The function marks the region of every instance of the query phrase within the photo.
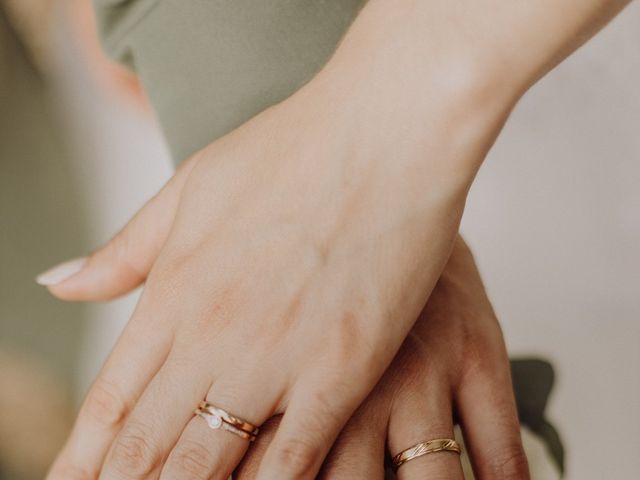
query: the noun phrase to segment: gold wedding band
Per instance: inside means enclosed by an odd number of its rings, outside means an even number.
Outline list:
[[[409,461],[427,454],[444,451],[448,451],[461,454],[461,449],[458,443],[452,439],[434,439],[428,441],[419,443],[409,448],[402,451],[393,457],[392,461],[394,469],[398,469],[400,466]]]
[[[201,401],[194,413],[204,419],[210,428],[215,429],[223,429],[240,437],[253,442],[259,432],[259,428],[251,423],[236,416],[223,409],[205,401]]]

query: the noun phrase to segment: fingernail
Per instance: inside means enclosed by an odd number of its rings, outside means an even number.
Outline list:
[[[46,286],[50,286],[55,285],[69,278],[81,270],[87,261],[87,257],[82,257],[65,262],[54,267],[40,274],[36,278],[36,282],[41,285]]]

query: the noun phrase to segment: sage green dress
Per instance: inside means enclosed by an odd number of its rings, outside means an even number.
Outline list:
[[[178,163],[271,105],[287,97],[311,78],[325,63],[366,0],[94,0],[104,47],[111,56],[127,65],[137,73],[157,114],[174,159]],[[530,359],[511,362],[521,422],[544,439],[559,468],[563,467],[563,450],[556,431],[545,419],[544,412],[553,381],[553,370],[549,364],[540,360]]]

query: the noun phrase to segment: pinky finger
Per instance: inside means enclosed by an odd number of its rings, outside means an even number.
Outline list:
[[[527,460],[524,452],[508,363],[506,356],[502,366],[467,376],[467,380],[460,387],[457,397],[457,405],[463,431],[477,480],[500,480],[513,479],[526,480],[530,478]]]

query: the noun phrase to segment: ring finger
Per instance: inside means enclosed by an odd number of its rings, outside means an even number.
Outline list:
[[[242,458],[250,444],[250,440],[238,429],[229,432],[229,424],[218,416],[205,413],[205,417],[196,415],[189,421],[167,460],[160,476],[161,480],[180,479],[227,479]],[[238,377],[225,376],[214,382],[206,397],[206,402],[241,420],[257,426],[265,422],[273,413],[278,397],[278,389],[275,382],[267,385],[258,384],[259,379],[243,376],[241,381]],[[256,385],[261,385],[259,397],[255,393]]]
[[[437,439],[454,439],[451,399],[449,384],[431,376],[421,390],[412,389],[399,394],[394,401],[389,422],[388,441],[388,447],[392,457],[418,444]],[[400,466],[397,471],[397,479],[402,480],[408,480],[428,478],[464,479],[460,459],[457,453],[449,451],[440,451],[419,456],[407,461]]]

